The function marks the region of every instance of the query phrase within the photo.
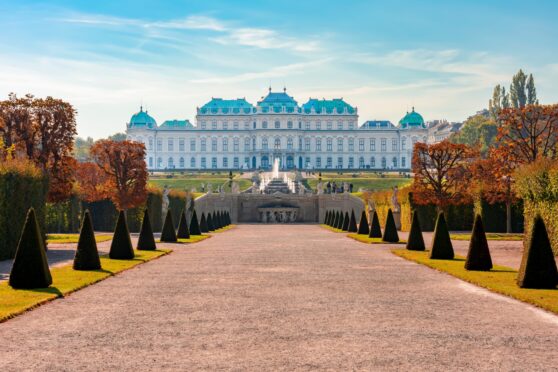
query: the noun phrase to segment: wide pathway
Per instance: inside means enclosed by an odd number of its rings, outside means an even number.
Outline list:
[[[387,246],[363,244],[314,225],[242,225],[194,245],[177,246],[173,253],[0,324],[0,371],[37,370],[312,370],[319,369],[342,370],[552,370],[558,366],[558,317],[519,302],[486,291],[425,267],[406,261],[391,254]]]

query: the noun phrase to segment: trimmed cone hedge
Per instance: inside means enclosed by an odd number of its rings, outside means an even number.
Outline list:
[[[190,235],[202,235],[196,212],[197,211],[193,210],[192,215],[190,222]]]
[[[430,257],[432,259],[454,259],[454,252],[445,218],[444,213],[440,212],[438,215],[433,236]]]
[[[140,231],[140,234],[138,239],[137,250],[156,250],[156,245],[151,224],[149,217],[148,209],[145,209]]]
[[[374,210],[371,224],[370,229],[369,237],[372,238],[382,238],[382,234],[378,216],[376,211]]]
[[[361,216],[358,229],[358,234],[361,235],[367,235],[371,232],[370,231],[366,214],[367,213],[363,210],[361,214]]]
[[[43,240],[34,209],[29,208],[25,222],[16,250],[14,262],[11,271],[9,279],[9,284],[12,288],[21,289],[46,288],[52,284],[52,279],[49,268]]]
[[[177,242],[177,238],[171,211],[172,210],[168,209],[165,219],[161,235],[160,241],[163,242]]]
[[[340,222],[340,214],[338,210],[335,214],[335,217],[333,227],[335,228],[339,228]]]
[[[118,217],[109,254],[110,259],[134,259],[134,253],[127,224],[126,217],[124,211],[120,211]]]
[[[201,218],[200,221],[200,229],[201,233],[208,233],[209,231],[208,225],[207,224],[207,220],[204,213],[202,212]]]
[[[389,242],[394,243],[399,242],[399,239],[392,211],[390,208],[387,215],[384,233],[382,239],[385,242]]]
[[[551,246],[543,219],[540,215],[536,215],[533,221],[531,229],[524,252],[517,280],[519,287],[523,288],[546,289],[554,289],[558,283],[558,271]]]
[[[74,258],[73,265],[74,270],[97,270],[101,269],[101,265],[91,219],[89,211],[87,209],[84,214],[75,256]]]
[[[188,239],[190,238],[190,234],[187,222],[185,211],[183,210],[180,217],[179,226],[178,224],[177,238],[184,239]]]
[[[348,213],[349,212],[345,212],[341,228],[344,231],[348,231],[350,219]]]
[[[358,231],[356,223],[356,219],[355,217],[354,210],[351,211],[351,213],[348,228],[348,232],[352,233],[356,233]]]
[[[485,271],[491,270],[493,266],[488,244],[486,237],[482,219],[480,214],[477,214],[475,218],[468,252],[465,267],[466,270]]]
[[[329,211],[326,211],[324,219],[324,224],[327,225],[328,225],[329,213]]]
[[[216,230],[212,216],[212,214],[210,213],[208,213],[207,218],[207,225],[209,232],[214,231]]]
[[[415,209],[413,212],[411,226],[406,247],[407,250],[421,251],[425,251],[425,245],[420,224],[418,212]]]

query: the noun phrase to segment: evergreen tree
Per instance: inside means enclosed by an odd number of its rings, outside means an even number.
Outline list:
[[[384,242],[388,242],[393,243],[399,242],[399,239],[396,226],[394,219],[393,214],[391,209],[388,210],[384,232],[382,239]]]
[[[536,89],[533,76],[534,75],[530,74],[529,75],[526,85],[527,97],[527,104],[531,105],[534,104],[538,104]]]
[[[177,232],[177,238],[182,239],[188,239],[190,238],[190,234],[187,222],[185,211],[183,210],[181,214]]]
[[[92,222],[90,216],[89,210],[86,210],[83,218],[76,252],[73,263],[73,268],[76,270],[97,270],[101,269],[101,265],[94,233]]]
[[[210,213],[208,213],[207,218],[207,226],[209,231],[211,232],[216,230],[214,225],[213,222],[212,214]]]
[[[432,259],[454,259],[454,252],[446,222],[443,211],[438,214],[438,215],[433,236],[430,257]]]
[[[406,247],[407,250],[424,251],[425,249],[425,245],[423,237],[419,219],[417,210],[416,209],[413,211],[411,227]]]
[[[481,216],[478,213],[475,218],[465,266],[465,270],[486,271],[492,270],[492,262],[490,253]]]
[[[193,210],[192,213],[192,215],[190,223],[190,235],[202,235],[202,234],[199,223],[198,222],[197,215],[195,210]]]
[[[502,89],[500,85],[501,84],[499,84],[494,87],[492,100],[491,98],[489,101],[489,112],[492,119],[495,120],[497,119],[500,112],[502,108],[501,101],[502,103]]]
[[[14,260],[9,279],[9,284],[12,288],[21,289],[46,288],[52,284],[52,279],[48,265],[44,243],[36,217],[34,209],[30,208],[27,214],[26,220],[19,240]]]
[[[150,224],[149,214],[147,209],[145,209],[139,236],[137,246],[137,250],[156,250],[156,244],[152,229],[151,222]]]
[[[527,78],[526,74],[520,69],[517,74],[513,75],[512,82],[510,88],[510,100],[513,107],[517,108],[521,108],[525,106],[527,102],[526,86],[526,82]]]
[[[209,231],[208,225],[207,224],[207,220],[204,213],[202,212],[201,218],[200,221],[200,232],[203,233],[208,233]]]
[[[523,288],[554,289],[558,283],[558,272],[552,249],[544,222],[539,214],[534,219],[528,238],[527,244],[524,251],[520,268],[517,280],[519,287]]]
[[[501,104],[502,108],[510,108],[510,100],[509,95],[506,91],[504,87],[502,87],[502,102]]]
[[[348,231],[350,218],[349,217],[348,212],[345,212],[343,220],[341,229],[344,231]]]
[[[356,233],[358,231],[356,223],[356,219],[355,217],[354,210],[351,211],[351,213],[348,228],[348,232],[352,233]]]
[[[371,224],[370,229],[369,237],[372,238],[382,238],[382,234],[378,216],[376,211],[374,210]]]
[[[169,242],[173,243],[177,242],[177,238],[171,211],[172,210],[168,209],[164,222],[161,234],[160,241],[163,242]]]
[[[361,218],[359,223],[358,232],[359,235],[367,235],[371,232],[370,231],[366,214],[367,213],[363,210],[361,214]]]
[[[121,210],[118,217],[114,232],[113,238],[110,249],[109,254],[110,259],[134,259],[134,254],[133,247],[131,241],[126,219],[125,212]]]

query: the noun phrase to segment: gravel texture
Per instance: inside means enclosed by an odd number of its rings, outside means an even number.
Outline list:
[[[135,370],[507,370],[554,370],[558,365],[558,317],[533,307],[470,285],[452,277],[394,256],[388,246],[363,244],[315,225],[242,225],[194,245],[175,246],[175,252],[0,324],[0,371],[41,370]]]

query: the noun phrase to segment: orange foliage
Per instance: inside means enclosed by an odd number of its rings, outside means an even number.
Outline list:
[[[75,170],[77,192],[81,199],[88,202],[92,202],[105,199],[109,197],[109,191],[107,185],[108,178],[106,174],[96,163],[90,162],[86,162],[84,163],[77,163]]]

